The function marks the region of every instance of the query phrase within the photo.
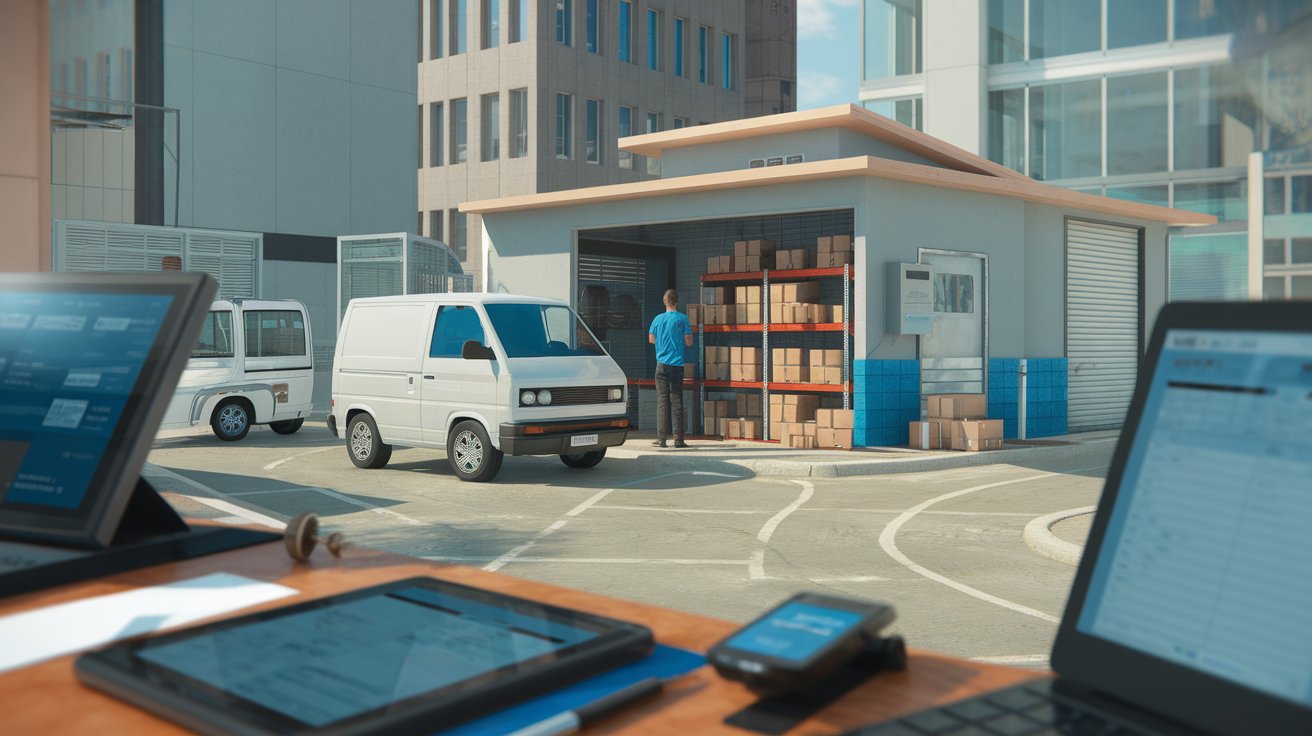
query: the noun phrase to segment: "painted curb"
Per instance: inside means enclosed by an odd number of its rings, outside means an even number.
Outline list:
[[[1069,518],[1093,513],[1097,506],[1087,506],[1053,513],[1033,519],[1024,528],[1023,539],[1030,548],[1042,556],[1073,566],[1079,564],[1083,551],[1083,546],[1074,544],[1056,537],[1051,530],[1054,525]]]

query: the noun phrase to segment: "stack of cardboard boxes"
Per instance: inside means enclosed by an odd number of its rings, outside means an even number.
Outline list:
[[[714,256],[707,259],[707,273],[713,274],[722,273],[749,273],[776,268],[776,246],[774,241],[762,239],[735,242],[733,256]],[[792,262],[791,251],[788,261]]]
[[[776,263],[775,268],[779,270],[798,270],[810,268],[810,262],[809,251],[803,248],[798,249],[780,250],[776,251],[775,258]]]
[[[729,347],[713,346],[706,346],[704,352],[705,367],[704,378],[709,381],[730,381],[731,350]]]
[[[909,423],[909,445],[919,449],[948,449],[970,451],[1003,449],[1003,421],[986,419],[987,412],[984,394],[942,394],[928,396],[928,420]]]
[[[822,236],[817,239],[817,251],[815,267],[820,268],[839,267],[853,264],[853,246],[852,235],[837,235],[835,236]]]
[[[763,381],[762,368],[762,349],[758,347],[741,347],[735,346],[729,348],[730,354],[730,381],[759,383]]]
[[[829,305],[819,303],[820,295],[819,284],[814,282],[771,284],[769,298],[770,320],[772,324],[818,324],[843,321],[843,312],[841,305]]]
[[[815,384],[840,385],[843,383],[843,351],[839,349],[814,349],[810,351],[809,367],[810,383]]]
[[[735,317],[732,323],[743,325],[757,325],[762,323],[762,286],[736,286],[734,290],[734,309]]]
[[[819,398],[813,395],[793,394],[770,394],[770,438],[780,440],[781,446],[797,448],[815,448],[817,444],[817,429],[815,421],[816,413],[819,407]]]
[[[708,400],[703,403],[704,432],[710,436],[718,436],[727,438],[758,439],[762,438],[762,405],[760,393],[740,393],[732,400]]]
[[[708,400],[703,402],[703,426],[704,434],[708,436],[718,436],[722,437],[727,435],[727,423],[734,414],[735,402],[727,400]]]
[[[817,446],[822,449],[833,448],[851,449],[853,445],[854,412],[850,410],[834,409],[818,409],[816,413],[817,439]]]
[[[808,350],[800,348],[772,348],[771,353],[771,381],[777,383],[808,383],[810,374],[807,359]]]

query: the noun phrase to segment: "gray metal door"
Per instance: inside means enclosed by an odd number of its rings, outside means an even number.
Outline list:
[[[931,333],[920,338],[922,395],[941,393],[985,393],[985,366],[987,351],[986,324],[986,255],[921,249],[919,262],[935,266],[934,301],[934,326]]]
[[[1067,312],[1066,349],[1068,361],[1068,428],[1071,432],[1121,426],[1133,393],[1140,356],[1140,265],[1141,231],[1137,228],[1068,219],[1066,229],[1066,302]]]

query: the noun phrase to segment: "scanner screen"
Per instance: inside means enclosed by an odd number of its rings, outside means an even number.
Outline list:
[[[738,650],[788,660],[803,662],[849,631],[861,621],[862,614],[793,601],[782,606],[737,634],[728,641],[728,646]]]
[[[17,292],[0,294],[0,506],[74,510],[81,505],[132,393],[150,389],[136,385],[173,299],[168,295]]]

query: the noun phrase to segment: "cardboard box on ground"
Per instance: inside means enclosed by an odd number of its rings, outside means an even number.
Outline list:
[[[1003,420],[987,419],[986,400],[984,394],[939,394],[927,396],[928,418],[923,421],[910,422],[908,430],[908,444],[914,448],[923,449],[950,449],[975,452],[1003,448]]]

